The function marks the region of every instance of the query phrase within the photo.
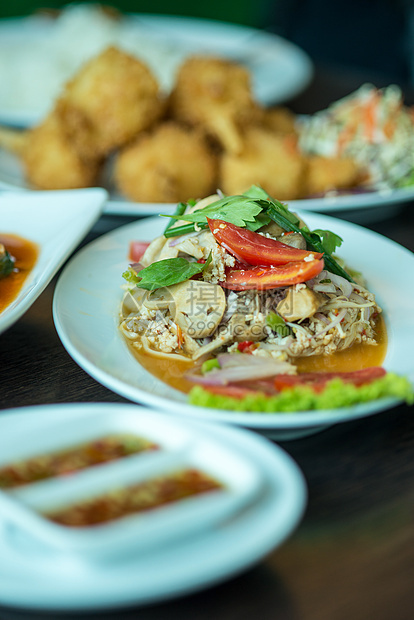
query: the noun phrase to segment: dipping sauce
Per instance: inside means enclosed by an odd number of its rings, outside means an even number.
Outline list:
[[[87,443],[56,452],[41,455],[22,461],[9,464],[0,468],[0,489],[9,489],[51,478],[70,474],[93,466],[112,461],[134,454],[151,450],[158,450],[159,446],[143,438],[130,434],[116,434],[103,437]]]
[[[37,259],[39,251],[38,246],[34,243],[28,240],[12,234],[4,234],[0,233],[0,242],[15,260],[14,269],[10,274],[0,279],[0,313],[16,298],[24,282],[34,265]]]
[[[182,500],[189,497],[202,494],[224,488],[221,484],[201,471],[194,469],[186,469],[166,475],[160,476],[138,484],[114,490],[89,500],[77,503],[56,511],[43,513],[43,516],[56,523],[71,527],[78,527],[93,526],[115,520],[126,516],[151,510]]]

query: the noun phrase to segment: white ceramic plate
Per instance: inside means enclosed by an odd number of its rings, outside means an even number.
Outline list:
[[[8,328],[24,314],[44,289],[58,270],[100,217],[107,195],[103,188],[80,190],[30,193],[16,192],[5,192],[0,194],[0,232],[17,235],[36,243],[39,248],[39,255],[36,263],[26,279],[18,295],[0,314],[0,334]]]
[[[246,459],[253,460],[264,480],[264,491],[250,507],[222,524],[171,544],[165,544],[147,553],[132,554],[117,562],[86,562],[72,556],[55,553],[26,536],[20,538],[0,522],[0,604],[36,609],[61,610],[90,610],[151,603],[183,595],[218,583],[245,570],[259,561],[288,537],[298,524],[303,514],[306,502],[306,487],[300,470],[286,453],[260,436],[223,425],[211,425],[193,421],[188,424],[198,433],[208,432],[219,441],[231,446]],[[103,411],[114,414],[146,415],[148,411],[135,405],[93,404],[53,405],[3,411],[0,417],[0,436],[19,433],[23,427],[28,434],[37,428],[39,422],[55,424],[56,419],[76,420],[88,415],[100,415]]]
[[[128,49],[134,46],[133,37],[143,37],[147,47],[153,49],[154,59],[146,52],[141,56],[149,65],[167,92],[174,81],[175,71],[187,55],[195,52],[222,55],[244,63],[251,70],[253,90],[258,101],[264,104],[279,103],[292,97],[306,87],[313,74],[313,65],[307,54],[295,45],[276,35],[244,26],[222,22],[184,17],[142,14],[126,16],[122,30],[114,43]],[[82,59],[77,48],[60,58],[61,40],[57,40],[55,46],[48,41],[54,34],[54,22],[37,16],[0,20],[0,57],[7,62],[0,62],[0,75],[2,82],[2,93],[0,97],[0,122],[26,126],[38,122],[45,114],[69,77],[75,61],[77,67]],[[99,49],[99,40],[88,43],[95,54]],[[48,71],[58,78],[52,81],[48,75]],[[87,44],[82,40],[78,47],[84,49]],[[45,84],[39,88],[43,78]],[[97,38],[96,32],[92,37]]]
[[[127,225],[101,237],[79,252],[66,267],[59,280],[55,291],[53,311],[56,328],[64,346],[77,363],[96,380],[126,398],[152,406],[165,408],[174,413],[207,420],[218,421],[245,426],[279,439],[290,439],[313,432],[332,424],[370,415],[397,404],[396,400],[384,399],[350,408],[287,414],[267,414],[241,413],[197,407],[188,404],[185,395],[160,381],[140,366],[129,350],[117,328],[123,281],[121,275],[127,265],[128,244],[132,240],[151,240],[165,228],[165,218],[149,218],[140,222]],[[394,242],[356,225],[321,215],[302,212],[302,216],[311,228],[331,229],[345,239],[340,253],[351,267],[363,272],[384,313],[387,326],[389,343],[385,363],[386,368],[402,374],[412,373],[414,369],[412,316],[414,312],[414,255]]]

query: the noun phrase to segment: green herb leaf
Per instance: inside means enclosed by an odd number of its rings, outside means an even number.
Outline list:
[[[293,333],[289,326],[287,326],[284,320],[280,315],[275,312],[271,311],[266,317],[266,322],[267,326],[271,328],[274,332],[279,334],[280,336],[285,337]]]
[[[318,234],[321,240],[322,244],[325,249],[326,253],[332,254],[335,252],[336,248],[342,246],[343,239],[339,236],[331,231],[327,230],[316,229],[311,232]]]
[[[1,279],[9,275],[13,271],[14,267],[14,260],[8,251],[4,250],[0,255],[0,279]]]
[[[195,262],[190,262],[186,259],[182,257],[167,259],[155,262],[151,264],[137,273],[133,272],[131,268],[123,274],[124,279],[131,283],[136,284],[137,287],[152,291],[161,288],[185,281],[197,274],[202,272],[211,264],[211,253],[204,264]]]
[[[352,282],[352,277],[344,270],[330,253],[326,249],[323,244],[320,236],[316,232],[312,232],[306,227],[298,228],[299,221],[296,217],[297,222],[292,221],[292,218],[289,219],[288,215],[292,215],[280,202],[271,200],[266,210],[271,219],[274,221],[286,231],[300,232],[303,236],[309,249],[320,253],[324,253],[324,260],[326,269],[332,273],[339,275]]]

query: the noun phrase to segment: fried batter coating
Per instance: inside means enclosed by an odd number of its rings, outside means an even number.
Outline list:
[[[347,157],[339,158],[316,156],[309,156],[307,160],[305,186],[303,192],[305,196],[310,196],[325,193],[330,190],[334,190],[348,189],[359,185],[363,180],[363,173],[361,169],[353,159]]]
[[[51,190],[58,189],[70,189],[87,187],[95,185],[100,168],[100,162],[96,160],[86,160],[82,158],[67,137],[61,124],[59,116],[53,111],[41,124],[26,133],[24,147],[21,153],[27,180],[39,189]]]
[[[145,64],[132,56],[114,47],[110,47],[86,63],[66,86],[57,108],[70,139],[82,156],[95,157],[104,156],[134,138],[141,131],[151,126],[164,110],[165,105],[160,95],[157,81]]]
[[[173,202],[186,201],[191,198],[196,199],[207,195],[214,190],[216,181],[216,157],[208,146],[204,138],[198,131],[185,129],[171,122],[165,122],[157,127],[153,132],[143,135],[134,143],[124,148],[119,154],[115,163],[115,181],[121,192],[130,199],[140,202]]]
[[[170,112],[173,118],[200,127],[209,135],[213,136],[225,150],[234,153],[240,152],[242,148],[241,128],[244,124],[249,123],[258,116],[259,110],[251,91],[249,72],[243,66],[226,60],[213,57],[194,56],[187,59],[180,68],[177,75],[175,85],[170,96]]]
[[[258,127],[250,127],[245,130],[243,149],[240,154],[224,154],[221,159],[220,168],[220,187],[227,195],[238,194],[246,190],[253,184],[259,185],[271,195],[277,196],[279,200],[295,199],[299,197],[305,170],[305,161],[302,155],[298,151],[295,138],[280,136]]]
[[[297,135],[296,122],[296,115],[286,107],[280,106],[269,108],[265,108],[261,110],[261,114],[260,125],[278,134],[287,135],[291,134]]]

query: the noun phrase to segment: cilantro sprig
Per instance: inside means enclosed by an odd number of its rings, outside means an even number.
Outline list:
[[[333,256],[334,250],[342,245],[342,238],[331,231],[318,229],[311,231],[308,227],[301,225],[299,218],[282,203],[272,197],[259,186],[254,185],[242,195],[224,197],[202,208],[191,213],[183,213],[182,202],[179,210],[172,216],[163,216],[171,218],[170,222],[181,220],[187,223],[180,226],[168,227],[164,232],[165,237],[171,237],[186,234],[195,230],[208,228],[207,219],[219,219],[255,231],[272,221],[276,222],[285,232],[297,232],[302,234],[309,250],[324,254],[325,265],[327,270],[352,282],[354,281]]]

